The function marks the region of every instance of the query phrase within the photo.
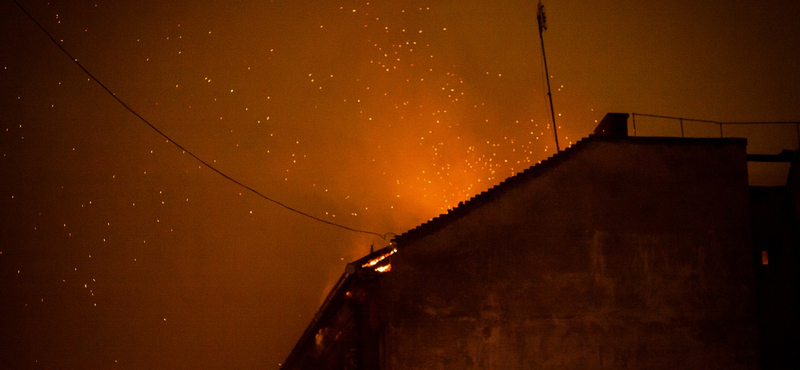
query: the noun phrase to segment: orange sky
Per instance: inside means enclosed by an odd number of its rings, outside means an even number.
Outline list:
[[[24,5],[63,46],[125,102],[176,141],[237,180],[310,215],[358,229],[401,233],[554,153],[533,2],[422,1],[364,2],[231,1],[95,2],[22,1]],[[0,42],[0,177],[0,216],[0,361],[15,368],[275,368],[285,357],[347,263],[386,243],[378,237],[347,232],[287,211],[224,180],[163,139],[119,105],[64,56],[12,2],[1,3]],[[800,40],[800,6],[788,2],[546,1],[549,28],[545,38],[561,147],[588,135],[606,112],[637,112],[725,121],[800,120],[800,73],[797,68]],[[749,136],[753,147],[770,153],[797,145],[791,125],[767,132],[731,131]],[[640,134],[675,134],[675,127],[641,120]]]

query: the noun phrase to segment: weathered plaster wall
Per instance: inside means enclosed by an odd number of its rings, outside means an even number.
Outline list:
[[[392,257],[392,272],[383,277],[374,293],[379,302],[385,343],[382,364],[386,369],[603,369],[634,368],[663,369],[749,369],[758,367],[753,268],[744,141],[718,141],[630,138],[614,142],[593,141],[547,173],[511,189],[502,196],[432,234],[413,240]]]

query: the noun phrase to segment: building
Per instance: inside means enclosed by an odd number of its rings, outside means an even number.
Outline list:
[[[796,368],[798,344],[797,298],[799,175],[795,153],[749,159],[795,161],[785,187],[749,188],[745,139],[628,137],[627,114],[609,114],[589,137],[432,220],[396,237],[392,244],[350,264],[281,368],[285,369],[607,369],[630,368],[667,369],[723,369]]]

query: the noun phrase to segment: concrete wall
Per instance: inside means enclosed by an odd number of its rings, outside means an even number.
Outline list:
[[[615,141],[597,140],[587,142],[568,159],[540,177],[505,190],[505,194],[438,231],[410,241],[392,259],[392,272],[382,278],[373,292],[383,340],[380,367],[387,369],[609,369],[629,368],[670,369],[750,369],[758,367],[758,347],[746,161],[744,141],[726,140],[629,138]]]

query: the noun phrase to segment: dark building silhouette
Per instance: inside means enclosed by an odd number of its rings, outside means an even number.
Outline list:
[[[591,136],[430,221],[396,237],[391,245],[350,264],[281,368],[290,369],[718,369],[798,368],[798,240],[798,222],[800,174],[794,152],[750,159],[794,161],[785,187],[749,187],[745,139],[628,137],[625,114],[609,114]]]

